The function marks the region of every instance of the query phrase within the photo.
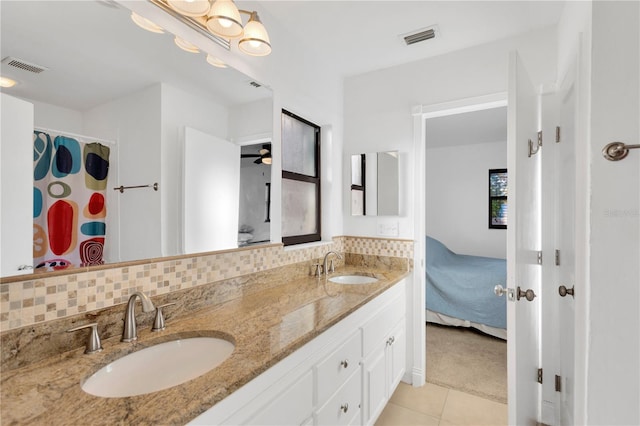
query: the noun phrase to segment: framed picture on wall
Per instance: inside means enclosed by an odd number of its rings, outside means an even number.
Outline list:
[[[507,229],[508,209],[508,189],[507,184],[508,180],[507,173],[507,169],[489,169],[489,198],[488,202],[489,208],[489,228],[498,229]]]

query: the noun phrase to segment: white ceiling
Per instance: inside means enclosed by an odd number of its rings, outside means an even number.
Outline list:
[[[171,36],[148,33],[132,24],[126,8],[109,6],[109,0],[61,1],[24,1],[2,0],[0,4],[1,26],[0,57],[13,56],[48,67],[50,71],[35,75],[3,65],[0,72],[19,81],[21,85],[4,91],[19,96],[83,110],[162,81],[190,92],[204,93],[215,97],[223,104],[232,105],[271,95],[266,88],[255,89],[248,85],[249,78],[233,70],[212,68],[204,60],[204,56],[186,53],[174,46]],[[438,55],[555,24],[563,7],[563,2],[547,1],[324,1],[239,1],[238,7],[258,10],[269,32],[274,52],[264,64],[271,67],[285,67],[296,61],[305,61],[312,74],[334,75],[333,80]],[[438,26],[438,38],[411,46],[405,46],[399,35],[434,24]],[[299,52],[298,46],[305,46],[304,58],[292,56],[288,51]],[[299,76],[303,81],[314,81],[314,75]]]
[[[507,107],[500,107],[491,109],[477,111],[428,119],[426,121],[426,144],[427,148],[436,148],[448,146],[453,146],[500,142],[506,145],[507,135]]]
[[[373,1],[362,0],[340,1],[311,1],[310,0],[249,2],[260,10],[265,10],[268,14],[260,13],[262,20],[269,30],[274,51],[286,44],[288,38],[293,38],[308,49],[321,62],[329,65],[328,69],[342,76],[355,75],[450,52],[543,28],[557,23],[564,5],[563,1],[457,1],[453,0]],[[435,39],[407,46],[400,35],[437,24],[438,33]]]
[[[37,74],[1,64],[1,75],[16,79],[19,85],[3,91],[17,96],[62,106],[82,111],[160,82],[164,82],[188,92],[213,97],[218,103],[228,106],[271,96],[271,92],[263,87],[255,88],[249,84],[250,78],[230,68],[225,69],[215,68],[205,62],[205,55],[188,53],[178,48],[169,34],[155,34],[141,29],[132,22],[129,10],[113,3],[89,0],[79,1],[22,1],[0,0],[0,57],[13,56],[51,69]]]

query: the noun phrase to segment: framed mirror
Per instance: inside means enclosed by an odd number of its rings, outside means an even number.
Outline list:
[[[178,47],[172,34],[147,32],[133,23],[131,11],[117,3],[108,1],[10,1],[2,1],[1,28],[1,76],[12,78],[17,84],[10,88],[2,88],[3,104],[6,96],[32,106],[32,128],[52,136],[52,157],[56,151],[53,135],[67,136],[81,143],[97,142],[109,148],[107,184],[105,190],[104,225],[78,231],[75,237],[79,245],[86,236],[83,232],[103,233],[93,239],[104,238],[102,261],[106,264],[192,253],[185,249],[185,213],[186,138],[190,129],[237,146],[237,169],[241,168],[241,145],[253,140],[261,145],[270,140],[273,122],[272,91],[232,68],[218,68],[209,64],[205,53],[190,53]],[[258,228],[258,224],[249,223],[240,201],[246,192],[260,192],[264,204],[266,182],[254,182],[260,188],[251,188],[249,183],[241,184],[239,175],[226,186],[237,188],[237,201],[222,205],[206,186],[195,191],[198,197],[212,199],[217,209],[233,210],[233,222],[221,224],[232,229],[233,235],[224,245],[196,246],[198,252],[234,248],[247,242],[240,226]],[[8,205],[3,195],[20,191],[32,194],[33,180],[19,178],[11,182],[2,180],[3,210],[20,211],[31,217],[34,205]],[[33,229],[27,225],[11,229],[11,235],[2,234],[3,241],[32,239]],[[18,275],[16,264],[31,265],[33,256],[30,251],[6,268],[3,259],[2,276]],[[33,170],[33,146],[12,161],[19,162],[24,169]],[[269,242],[269,234],[264,221],[264,207],[260,207],[260,242]],[[216,170],[207,160],[214,158],[219,149],[214,148],[212,156],[201,156],[200,167]],[[2,133],[3,162],[7,157],[5,148],[10,142]],[[3,112],[1,126],[5,127],[13,120]],[[63,249],[60,255],[49,256],[65,260],[67,255]],[[78,206],[80,221],[86,205]],[[113,188],[136,187],[120,191]]]
[[[351,215],[356,216],[397,216],[399,212],[399,156],[397,151],[390,151],[386,152],[377,152],[351,155],[351,183],[350,187],[351,199]]]

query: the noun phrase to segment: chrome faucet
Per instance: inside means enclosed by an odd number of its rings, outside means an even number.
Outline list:
[[[329,257],[331,254],[335,254],[338,259],[342,259],[342,256],[338,253],[334,251],[330,251],[324,256],[323,265],[323,272],[328,275],[330,273],[334,272],[333,260],[331,260],[330,267],[328,267],[328,263]]]
[[[123,334],[121,341],[124,342],[131,342],[137,340],[137,330],[135,318],[135,307],[136,297],[140,297],[143,312],[151,312],[155,310],[155,308],[148,296],[141,292],[135,292],[129,298],[125,314]]]

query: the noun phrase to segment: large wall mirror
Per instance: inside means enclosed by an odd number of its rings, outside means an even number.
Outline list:
[[[2,179],[2,220],[20,217],[12,226],[2,225],[2,258],[26,240],[30,250],[36,213],[51,214],[51,205],[37,197],[63,197],[67,183],[49,183],[33,198],[34,163],[40,156],[51,155],[50,168],[56,175],[72,173],[73,166],[63,165],[75,161],[74,148],[88,165],[87,149],[97,149],[92,158],[109,164],[103,200],[67,204],[69,212],[77,207],[77,218],[68,222],[87,222],[76,231],[58,231],[58,253],[45,258],[45,268],[54,269],[66,266],[66,245],[103,239],[102,248],[87,247],[86,258],[91,259],[100,249],[105,264],[224,249],[270,242],[269,217],[271,170],[270,162],[273,107],[271,91],[234,69],[213,67],[204,53],[190,53],[179,48],[171,33],[157,34],[143,30],[131,20],[131,11],[113,1],[2,1],[1,28],[1,75],[17,81],[15,86],[2,89],[2,168],[9,162],[28,172],[26,178]],[[22,120],[31,125],[30,137],[43,140],[27,147],[15,147],[8,129]],[[34,265],[32,253],[21,254],[24,259],[2,267],[2,276],[17,275],[16,264]],[[32,119],[12,107],[15,98],[32,110]],[[79,146],[55,142],[55,135],[77,140]],[[109,149],[108,160],[103,148],[85,148],[93,141]],[[48,149],[46,136],[34,136],[33,128],[52,138]]]
[[[388,151],[357,154],[351,156],[351,215],[356,216],[397,216],[399,212],[399,157],[397,151]]]

